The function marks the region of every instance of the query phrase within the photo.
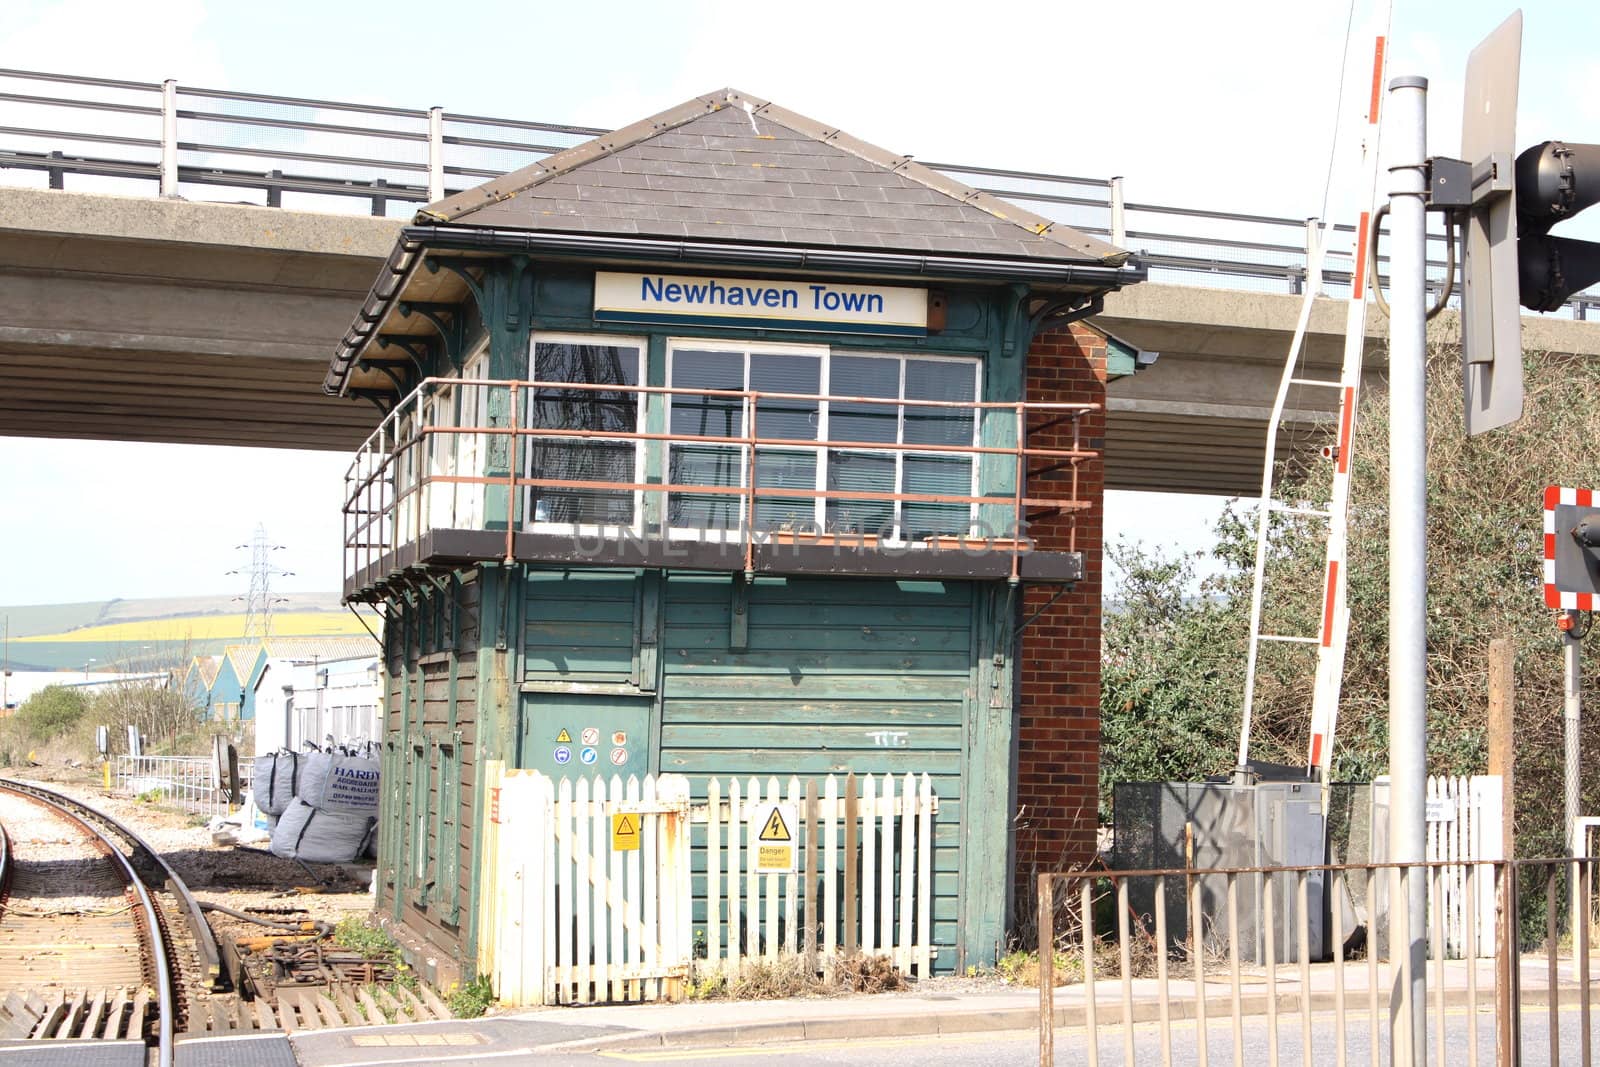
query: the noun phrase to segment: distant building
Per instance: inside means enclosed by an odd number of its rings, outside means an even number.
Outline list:
[[[353,744],[376,739],[378,732],[380,693],[379,645],[368,637],[336,637],[313,639],[269,639],[260,646],[263,662],[245,702],[255,725],[255,752],[259,755],[285,748],[298,751],[306,745]]]
[[[51,686],[73,689],[87,693],[123,685],[150,685],[163,686],[170,683],[167,671],[127,672],[37,671],[11,671],[6,673],[4,689],[4,713],[9,715],[35,694]]]

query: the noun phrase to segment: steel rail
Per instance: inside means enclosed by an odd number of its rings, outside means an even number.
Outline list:
[[[175,959],[168,951],[167,939],[160,922],[158,909],[149,887],[130,859],[91,818],[105,823],[116,832],[121,832],[121,826],[95,810],[52,791],[10,779],[0,779],[0,791],[10,792],[42,804],[74,822],[91,834],[105,847],[111,859],[118,865],[136,896],[149,934],[149,948],[155,977],[157,997],[157,1054],[159,1067],[172,1067],[174,1052],[174,1023],[177,1006],[173,971]]]
[[[215,986],[221,975],[221,956],[216,939],[198,903],[184,881],[159,852],[129,827],[91,806],[65,795],[34,784],[0,777],[0,788],[35,797],[74,811],[78,815],[96,820],[133,846],[136,853],[135,862],[147,871],[151,880],[160,882],[179,904],[185,922],[195,943],[197,955],[205,981]]]

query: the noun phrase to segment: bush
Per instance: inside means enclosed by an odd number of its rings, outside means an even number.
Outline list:
[[[53,684],[32,695],[17,709],[16,719],[28,741],[34,744],[45,744],[75,728],[86,713],[88,702],[80,691]]]

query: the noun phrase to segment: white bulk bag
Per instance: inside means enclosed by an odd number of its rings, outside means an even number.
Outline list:
[[[270,852],[281,857],[311,862],[349,863],[359,857],[365,850],[376,823],[376,816],[352,815],[319,811],[298,798],[280,818],[272,834]]]
[[[252,785],[256,803],[260,810],[268,815],[279,816],[285,811],[295,796],[305,757],[285,750],[281,750],[272,754],[256,757]]]
[[[344,756],[315,753],[305,758],[296,795],[313,807],[325,812],[351,815],[376,816],[379,810],[380,792],[379,760],[355,756]]]

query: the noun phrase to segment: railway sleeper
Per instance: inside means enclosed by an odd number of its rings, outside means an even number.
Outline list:
[[[142,988],[132,993],[125,987],[115,989],[62,991],[58,989],[9,993],[0,1004],[0,1037],[13,1039],[56,1040],[77,1039],[120,1040],[143,1040],[146,1036],[151,998],[149,991]]]

